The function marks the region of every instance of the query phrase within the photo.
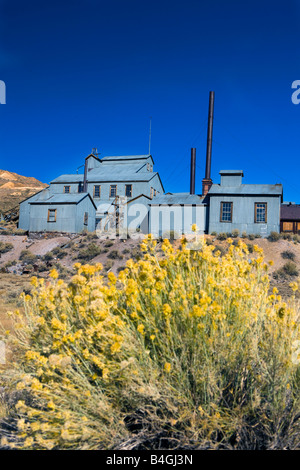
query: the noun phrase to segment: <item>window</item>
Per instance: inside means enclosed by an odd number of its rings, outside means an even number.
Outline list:
[[[95,185],[94,188],[94,198],[100,198],[101,190],[101,186],[99,185]]]
[[[48,209],[48,216],[47,221],[50,222],[56,222],[56,209]]]
[[[82,193],[83,191],[83,183],[81,182],[79,182],[78,187],[78,193]]]
[[[154,190],[154,189],[152,186],[150,189],[150,198],[153,198]]]
[[[84,215],[84,225],[88,225],[88,212],[85,212]]]
[[[99,229],[100,231],[102,227],[102,219],[100,218],[96,218],[95,221],[95,230]]]
[[[147,171],[150,171],[150,163],[147,163]]]
[[[117,185],[110,185],[110,197],[116,197],[117,193]]]
[[[125,187],[125,196],[130,197],[132,197],[132,185],[128,184],[126,184]]]
[[[255,203],[255,223],[266,223],[267,221],[267,203]]]
[[[221,202],[220,221],[223,222],[232,222],[232,202]]]
[[[70,186],[64,186],[64,193],[70,193]]]

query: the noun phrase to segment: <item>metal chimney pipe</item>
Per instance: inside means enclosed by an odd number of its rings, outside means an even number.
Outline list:
[[[214,104],[214,91],[210,91],[209,98],[209,107],[208,120],[207,141],[206,163],[205,179],[210,179],[211,177],[211,165],[212,143],[213,124]]]
[[[191,159],[190,178],[190,194],[195,194],[195,174],[196,156],[196,150],[195,148],[191,148]]]
[[[86,157],[85,161],[84,170],[84,176],[83,187],[83,191],[84,193],[87,192],[87,170],[88,164],[88,160]]]

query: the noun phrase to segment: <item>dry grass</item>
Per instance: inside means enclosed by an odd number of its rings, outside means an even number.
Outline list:
[[[11,274],[0,273],[0,319],[1,323],[5,328],[9,328],[11,324],[9,317],[7,316],[7,312],[17,309],[17,308],[22,309],[23,307],[19,297],[23,291],[29,292],[31,287],[30,282],[30,276],[19,276]]]

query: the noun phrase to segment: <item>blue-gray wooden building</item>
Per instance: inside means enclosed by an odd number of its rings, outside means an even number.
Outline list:
[[[84,174],[64,174],[51,181],[48,188],[25,200],[20,205],[19,227],[30,232],[60,232],[77,233],[85,230],[94,231],[97,225],[101,226],[102,221],[107,224],[107,215],[115,213],[116,199],[125,197],[129,205],[131,201],[136,201],[148,208],[145,204],[153,198],[165,192],[158,172],[153,171],[154,162],[151,155],[115,156],[109,156],[101,158],[94,154],[90,154],[85,160]]]
[[[220,170],[220,183],[215,185],[207,175],[202,181],[202,194],[193,194],[192,190],[188,193],[165,193],[159,174],[153,170],[154,162],[151,155],[121,156],[99,158],[92,154],[85,158],[84,174],[68,174],[60,176],[51,181],[49,187],[24,201],[20,205],[19,227],[32,232],[59,232],[78,233],[84,230],[93,231],[98,227],[108,230],[111,222],[118,213],[119,206],[115,202],[125,197],[125,215],[122,220],[125,229],[135,231],[137,226],[142,233],[151,233],[156,236],[167,236],[171,232],[177,236],[191,233],[191,225],[196,224],[200,233],[230,233],[236,229],[242,232],[267,236],[273,231],[280,232],[280,211],[283,190],[281,184],[242,184],[243,170]]]

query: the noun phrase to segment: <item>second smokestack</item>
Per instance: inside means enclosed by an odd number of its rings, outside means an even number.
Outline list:
[[[210,179],[211,177],[211,165],[212,143],[213,122],[214,104],[214,91],[210,91],[209,98],[209,107],[208,120],[207,141],[206,163],[206,166],[205,179]]]
[[[191,161],[190,180],[190,194],[195,194],[195,176],[196,158],[196,150],[195,148],[191,148]]]
[[[209,95],[209,108],[208,119],[207,140],[206,163],[205,176],[202,181],[202,196],[206,196],[212,185],[211,174],[211,165],[212,143],[213,124],[214,104],[214,93],[212,90]]]

